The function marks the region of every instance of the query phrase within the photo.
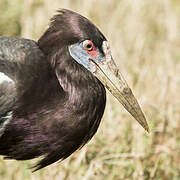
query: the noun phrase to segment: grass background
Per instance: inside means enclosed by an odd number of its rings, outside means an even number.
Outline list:
[[[24,1],[20,0],[0,0],[0,36],[19,36],[36,40],[38,39],[48,26],[50,18],[55,14],[57,9],[62,8],[67,8],[78,12],[92,20],[101,30],[108,39],[112,49],[113,57],[132,88],[144,111],[151,129],[151,133],[147,134],[108,92],[108,96],[106,110],[101,124],[97,134],[85,147],[75,153],[68,159],[60,163],[56,163],[46,168],[32,174],[28,168],[37,160],[19,162],[12,160],[4,160],[0,157],[0,180],[92,180],[149,180],[153,179],[162,180],[180,180],[180,0],[137,0],[133,1],[129,0],[63,0],[28,0]]]

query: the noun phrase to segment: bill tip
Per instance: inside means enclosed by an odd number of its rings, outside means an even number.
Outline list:
[[[143,128],[145,129],[147,133],[150,133],[150,129],[148,125],[147,127]]]

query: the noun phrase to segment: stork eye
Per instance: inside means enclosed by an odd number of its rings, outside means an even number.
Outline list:
[[[85,50],[89,51],[93,50],[93,45],[92,41],[88,40],[86,40],[83,42],[83,46]]]

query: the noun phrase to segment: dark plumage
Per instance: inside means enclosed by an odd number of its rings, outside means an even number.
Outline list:
[[[105,56],[102,47],[103,42],[107,40],[102,34],[90,21],[76,13],[68,10],[61,10],[52,20],[50,26],[38,42],[21,38],[16,38],[0,37],[0,76],[5,75],[10,79],[0,83],[0,154],[8,158],[20,160],[26,160],[42,156],[42,158],[36,166],[36,170],[44,167],[61,159],[65,159],[76,150],[81,147],[91,139],[96,132],[104,111],[106,100],[105,89],[103,85],[96,76],[73,58],[70,53],[69,46],[78,43],[88,39],[93,42],[101,57]]]

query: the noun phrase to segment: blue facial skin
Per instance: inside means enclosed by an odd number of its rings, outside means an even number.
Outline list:
[[[75,60],[80,64],[82,65],[91,72],[92,72],[92,73],[96,71],[96,67],[91,61],[90,63],[90,59],[96,63],[98,64],[102,63],[102,62],[104,55],[103,56],[97,48],[96,50],[98,53],[99,54],[95,57],[90,56],[86,51],[83,46],[83,42],[79,42],[81,43],[72,44],[74,45],[69,46],[69,52],[70,54],[73,58]]]

